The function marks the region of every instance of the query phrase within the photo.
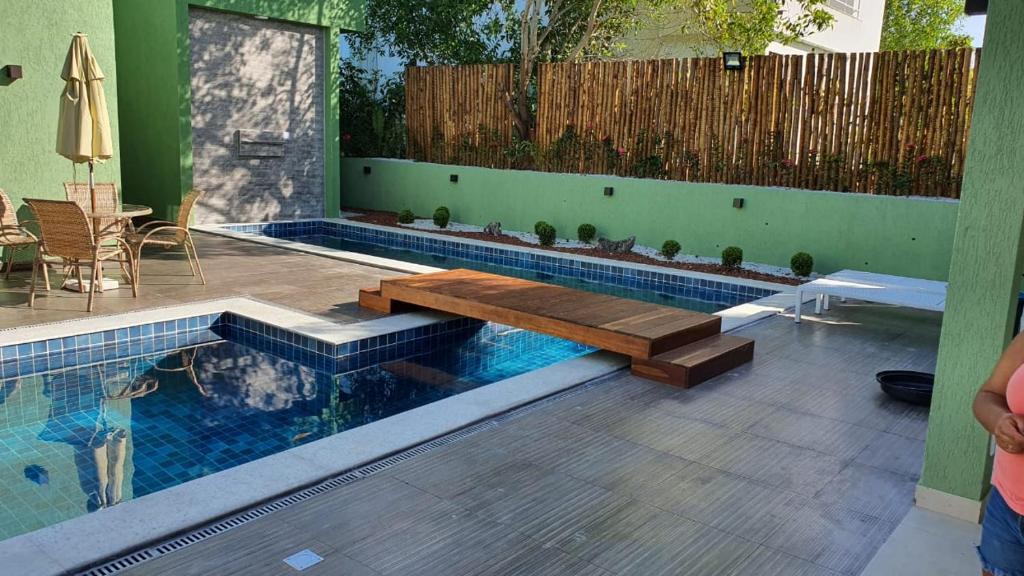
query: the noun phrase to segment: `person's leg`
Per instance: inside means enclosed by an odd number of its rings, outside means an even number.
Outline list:
[[[980,544],[977,551],[982,564],[983,573],[987,576],[1024,576],[1024,539],[1021,532],[1021,516],[1010,508],[997,489],[993,487],[986,507]]]

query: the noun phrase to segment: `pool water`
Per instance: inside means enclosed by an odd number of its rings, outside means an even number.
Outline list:
[[[597,282],[591,282],[580,278],[558,275],[532,270],[416,251],[393,248],[326,235],[309,235],[287,238],[290,240],[335,249],[446,269],[462,268],[531,280],[593,292],[681,308],[706,313],[713,313],[741,303],[740,299],[725,293],[716,294],[717,299],[700,299]]]
[[[196,345],[150,354],[24,375],[0,381],[0,480],[5,496],[0,502],[0,540],[139,497],[470,390],[590,352],[590,348],[556,338],[491,324],[480,324],[446,334],[425,352],[406,356],[380,353],[389,359],[348,373],[328,373],[272,353],[224,339],[221,331],[205,330]]]

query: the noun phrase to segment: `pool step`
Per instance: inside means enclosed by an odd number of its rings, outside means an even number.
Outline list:
[[[381,292],[379,288],[376,289],[370,288],[359,289],[358,302],[359,306],[366,309],[385,314],[390,314],[393,312],[392,305],[392,300],[381,296]]]
[[[663,353],[648,359],[632,358],[632,373],[641,377],[684,388],[690,388],[725,372],[749,362],[753,359],[754,341],[749,339],[725,334],[718,334]]]

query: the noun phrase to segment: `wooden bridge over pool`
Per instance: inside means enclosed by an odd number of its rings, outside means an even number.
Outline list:
[[[680,387],[693,386],[751,360],[754,348],[753,340],[721,333],[721,317],[677,308],[514,278],[463,269],[381,280],[379,289],[360,290],[359,302],[362,307],[385,313],[427,308],[550,335],[631,357],[633,374]]]

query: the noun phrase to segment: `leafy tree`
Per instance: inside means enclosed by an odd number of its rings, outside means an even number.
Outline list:
[[[809,34],[831,28],[835,18],[824,6],[827,0],[799,0],[789,9],[781,9],[779,0],[687,0],[687,7],[691,14],[683,28],[683,34],[694,34],[701,44],[695,47],[698,51],[704,51],[710,45],[716,53],[725,50],[738,50],[750,54],[764,54],[771,42],[789,44]]]
[[[682,6],[685,0],[375,0],[368,3],[367,31],[353,43],[357,52],[381,52],[413,63],[436,64],[469,64],[487,62],[512,62],[518,64],[517,82],[506,98],[515,120],[519,137],[528,141],[533,123],[531,92],[538,62],[569,61],[613,55],[621,46],[621,38],[670,9]]]
[[[450,65],[502,62],[517,63],[517,80],[506,96],[506,102],[512,112],[520,140],[530,140],[533,123],[533,87],[538,63],[554,61],[571,61],[612,56],[622,49],[622,39],[674,11],[689,9],[693,12],[695,29],[716,46],[743,50],[749,53],[762,53],[771,41],[787,42],[831,25],[832,15],[820,6],[828,0],[796,0],[798,9],[779,12],[778,0],[375,0],[368,2],[367,31],[353,42],[356,53],[379,52],[403,59],[411,64]]]
[[[353,37],[353,47],[356,52],[377,52],[400,58],[412,64],[451,65],[511,61],[518,36],[518,20],[515,16],[515,0],[374,0],[367,3],[367,24],[365,33]]]
[[[339,72],[341,151],[344,156],[371,157],[401,157],[405,156],[406,134],[404,123],[405,109],[404,84],[394,78],[384,79],[379,72],[370,72],[346,62],[341,65]]]
[[[960,47],[967,47],[971,45],[971,37],[961,32],[964,4],[963,0],[887,0],[881,40],[881,50],[915,50]]]

